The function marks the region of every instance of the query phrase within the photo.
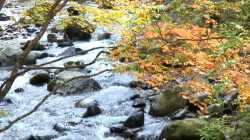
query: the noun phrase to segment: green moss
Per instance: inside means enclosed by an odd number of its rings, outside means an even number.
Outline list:
[[[4,118],[7,117],[7,113],[8,114],[5,110],[0,109],[0,118]]]
[[[171,123],[164,128],[161,134],[161,137],[162,139],[165,138],[169,140],[200,140],[199,129],[203,128],[207,123],[206,121],[201,119],[195,118],[190,118],[192,119],[188,119],[176,121]]]
[[[47,88],[48,91],[52,91],[55,87],[56,85],[57,87],[57,81],[56,83],[57,79],[56,78],[52,80],[48,83]]]

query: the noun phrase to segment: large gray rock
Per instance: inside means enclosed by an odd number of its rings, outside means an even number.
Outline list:
[[[4,47],[0,52],[0,66],[11,66],[15,64],[16,60],[17,60],[19,55],[23,52],[20,48],[11,46],[6,46],[8,47]],[[36,62],[37,57],[36,56],[34,52],[30,52],[26,58],[25,57],[24,64],[26,65],[35,64]]]
[[[159,95],[156,98],[151,104],[149,112],[149,114],[153,116],[157,116],[161,117],[162,116],[166,116],[170,115],[176,111],[180,109],[184,109],[187,104],[187,100],[178,95],[178,94],[184,90],[183,88],[175,87],[176,88],[171,88],[167,89]]]
[[[77,78],[79,79],[75,79],[66,84],[62,87],[57,90],[56,93],[69,94],[82,93],[94,91],[99,90],[101,89],[100,84],[99,86],[98,82],[91,78]],[[52,91],[56,86],[61,84],[65,82],[67,80],[71,79],[71,78],[84,75],[83,73],[74,71],[64,71],[59,73],[58,73],[49,83],[47,87],[48,91]]]
[[[189,119],[188,119],[176,121],[173,122],[164,127],[164,128],[161,133],[161,139],[174,140],[200,140],[200,136],[198,130],[198,129],[202,129],[207,123],[205,120],[197,118],[191,118]]]

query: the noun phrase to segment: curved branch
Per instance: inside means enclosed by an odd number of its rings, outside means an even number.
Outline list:
[[[74,77],[69,79],[63,83],[57,86],[50,92],[45,96],[43,98],[40,102],[37,103],[35,107],[26,113],[18,117],[12,121],[11,122],[10,121],[8,125],[0,129],[0,132],[2,132],[8,129],[14,124],[22,119],[23,119],[36,111],[48,98],[56,92],[59,88],[64,86],[66,84],[73,80],[80,78],[89,78],[103,73],[108,71],[112,71],[112,69],[105,69],[107,70],[103,70],[97,73],[89,75],[85,75]]]

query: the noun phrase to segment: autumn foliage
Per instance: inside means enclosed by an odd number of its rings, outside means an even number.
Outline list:
[[[120,72],[128,71],[133,72],[135,77],[149,84],[158,90],[168,86],[168,83],[175,81],[180,86],[187,86],[192,88],[192,93],[199,94],[205,93],[210,94],[212,99],[214,93],[227,94],[234,91],[238,92],[238,98],[243,105],[249,104],[250,98],[250,45],[248,35],[242,36],[240,34],[244,28],[237,29],[237,27],[232,30],[236,32],[235,34],[230,34],[222,31],[223,20],[217,18],[227,13],[220,13],[222,8],[218,7],[228,8],[236,13],[240,10],[239,3],[227,2],[223,1],[217,6],[215,2],[207,1],[184,1],[194,12],[203,13],[202,17],[206,26],[201,27],[190,22],[181,23],[183,22],[176,23],[157,20],[156,22],[151,16],[152,22],[149,24],[145,24],[141,22],[127,30],[122,32],[122,38],[116,43],[120,47],[110,52],[113,60],[116,61],[123,59],[125,63],[118,63],[114,66],[119,69]],[[206,106],[206,103],[202,103],[195,99],[190,97],[189,93],[182,93],[184,98],[188,99],[202,109]],[[215,89],[213,85],[215,83],[223,83],[219,89]],[[140,13],[139,17],[147,14],[145,13]],[[232,15],[225,15],[229,17]],[[215,18],[212,16],[219,16]],[[242,25],[234,25],[238,26]]]

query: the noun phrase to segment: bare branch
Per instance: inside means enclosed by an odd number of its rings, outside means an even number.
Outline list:
[[[103,70],[97,73],[89,75],[85,75],[74,77],[69,79],[63,83],[57,86],[50,92],[45,96],[43,98],[40,102],[37,103],[35,107],[26,113],[18,117],[12,121],[6,126],[0,129],[0,132],[2,132],[10,128],[12,125],[28,116],[36,111],[49,97],[55,93],[58,89],[62,87],[66,84],[73,80],[80,78],[87,78],[95,76],[103,73],[108,71],[112,71],[112,69],[105,69],[107,70]]]

